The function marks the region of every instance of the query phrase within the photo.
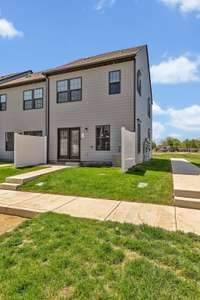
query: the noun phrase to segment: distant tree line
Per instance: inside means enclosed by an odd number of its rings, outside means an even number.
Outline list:
[[[157,145],[154,141],[152,144],[153,149],[159,151],[176,151],[191,152],[195,152],[200,151],[200,138],[194,139],[186,139],[182,141],[177,138],[169,137],[167,137],[159,143]]]

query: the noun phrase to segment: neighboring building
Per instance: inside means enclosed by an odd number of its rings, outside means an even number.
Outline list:
[[[112,52],[76,61],[66,65],[38,73],[27,72],[18,76],[11,77],[1,82],[4,77],[0,77],[0,159],[12,160],[14,156],[14,132],[32,135],[47,135],[48,144],[47,151],[48,160],[52,162],[77,161],[85,163],[112,163],[113,156],[121,152],[121,126],[136,133],[135,162],[139,163],[151,156],[150,144],[152,135],[152,96],[147,45],[124,50]]]

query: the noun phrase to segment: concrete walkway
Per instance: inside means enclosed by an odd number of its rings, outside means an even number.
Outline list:
[[[175,205],[184,207],[200,209],[200,168],[183,159],[171,159],[172,166],[173,180],[173,184],[175,201]]]
[[[43,169],[38,170],[21,174],[15,175],[16,176],[11,176],[6,178],[6,182],[0,184],[0,189],[15,190],[21,185],[26,182],[30,181],[42,175],[48,174],[53,172],[61,170],[67,168],[71,168],[71,166],[61,165],[45,165]]]
[[[76,217],[100,220],[106,220],[115,221],[123,223],[142,224],[147,224],[151,226],[159,227],[173,231],[180,230],[186,232],[192,232],[200,235],[200,211],[191,209],[179,208],[171,206],[167,206],[148,204],[120,201],[86,198],[82,197],[66,196],[47,194],[14,191],[0,190],[0,213],[3,213],[17,215],[23,217],[32,217],[40,213],[48,212],[50,211],[63,214],[67,214]]]

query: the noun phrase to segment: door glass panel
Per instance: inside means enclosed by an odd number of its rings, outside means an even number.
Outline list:
[[[80,140],[79,134],[79,130],[77,129],[71,129],[71,141],[70,146],[71,157],[75,157],[79,158],[79,138]]]
[[[59,147],[60,151],[59,156],[62,157],[67,157],[68,155],[68,130],[66,129],[60,129],[59,134]]]

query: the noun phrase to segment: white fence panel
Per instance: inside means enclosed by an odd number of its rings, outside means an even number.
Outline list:
[[[135,165],[135,133],[125,129],[125,127],[122,127],[121,130],[121,166],[122,172],[127,172],[131,167]]]
[[[22,135],[15,133],[14,140],[14,163],[16,167],[21,167],[37,165],[42,164],[46,164],[47,162],[47,137],[31,136],[26,135]]]

